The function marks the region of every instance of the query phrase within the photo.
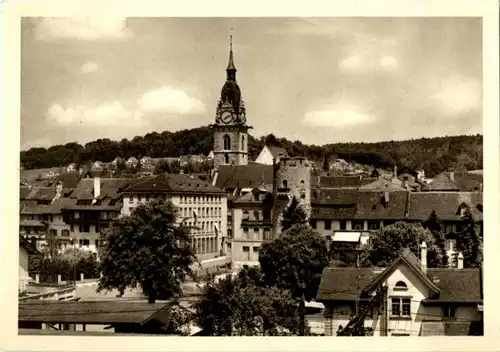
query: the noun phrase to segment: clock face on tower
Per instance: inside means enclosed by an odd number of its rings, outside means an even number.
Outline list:
[[[228,124],[232,121],[232,115],[231,113],[226,111],[221,114],[221,119],[223,123]]]

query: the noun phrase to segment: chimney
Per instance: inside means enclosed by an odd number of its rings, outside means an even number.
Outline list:
[[[449,178],[450,176],[451,181],[453,181],[454,183],[455,179],[454,178],[455,174],[454,176],[454,171],[450,171]]]
[[[94,199],[97,199],[100,195],[100,188],[101,184],[100,181],[100,177],[95,177],[94,180]]]
[[[422,271],[427,272],[427,246],[424,240],[421,245],[421,267]]]
[[[462,252],[459,252],[457,259],[457,269],[463,269],[464,260],[464,256],[463,256]]]
[[[397,174],[398,168],[397,170],[397,165],[394,165],[394,170],[393,174],[394,172],[393,177],[396,178],[397,178]]]
[[[387,204],[388,205],[390,200],[389,193],[390,192],[386,191],[384,193],[384,203],[387,208]]]

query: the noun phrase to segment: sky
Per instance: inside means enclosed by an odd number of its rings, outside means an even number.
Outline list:
[[[247,123],[254,128],[250,133],[256,137],[269,134],[318,145],[341,142],[370,142],[450,135],[482,133],[482,36],[481,19],[469,18],[121,18],[108,16],[104,17],[76,18],[23,18],[21,52],[21,148],[44,147],[76,141],[82,144],[100,138],[119,140],[153,132],[174,131],[208,125],[215,122],[216,104],[225,79],[229,47],[229,34],[233,33],[233,47],[238,82],[247,111]]]

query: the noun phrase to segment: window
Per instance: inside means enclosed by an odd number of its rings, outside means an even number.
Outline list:
[[[303,199],[307,198],[306,197],[306,196],[305,192],[301,192],[300,198]]]
[[[99,241],[97,238],[95,241],[95,247],[98,248],[99,246]]]
[[[88,247],[89,245],[89,240],[87,239],[80,239],[79,242],[80,246],[84,246]]]
[[[264,231],[264,240],[269,240],[273,239],[271,237],[271,232],[269,228],[265,228]]]
[[[282,183],[282,187],[284,188],[288,188],[287,181],[288,180],[283,180]]]
[[[79,232],[86,232],[86,233],[90,232],[90,227],[89,223],[84,223],[82,226],[82,230]]]
[[[310,226],[314,229],[316,229],[316,220],[310,220]]]
[[[249,230],[247,227],[244,227],[243,229],[244,233],[246,233],[247,234]]]
[[[346,230],[347,228],[347,221],[345,220],[340,220],[340,230]]]
[[[409,298],[392,298],[391,301],[392,302],[391,307],[391,317],[410,317],[411,313],[411,299]]]
[[[371,230],[378,230],[380,227],[380,221],[378,220],[369,220],[368,223],[368,229]]]
[[[364,226],[364,221],[360,220],[355,220],[353,223],[353,229],[356,230],[362,230]]]
[[[69,234],[69,230],[65,229],[63,229],[61,235],[64,237],[69,237],[70,233]]]
[[[228,154],[224,154],[224,162],[225,164],[229,164],[229,156]]]
[[[259,253],[259,249],[260,247],[259,246],[255,246],[254,248],[253,246],[253,252],[258,254]]]
[[[446,306],[442,308],[443,312],[443,317],[446,318],[450,318],[452,319],[456,317],[456,308],[453,306]]]
[[[254,228],[254,233],[259,233],[259,228],[257,227]]]
[[[223,140],[224,146],[224,150],[231,150],[231,141],[229,135],[225,134],[227,135],[224,135]]]
[[[403,281],[398,281],[395,286],[394,290],[408,290],[407,284]]]
[[[305,185],[305,181],[303,180],[302,181],[301,179],[300,184],[302,187]]]
[[[247,211],[243,211],[243,220],[249,220],[249,212]]]
[[[244,146],[245,141],[245,137],[246,136],[242,135],[241,140],[241,150],[244,151],[245,149],[245,144]]]
[[[247,246],[243,246],[244,258],[244,260],[250,260],[250,253],[249,249],[251,249]]]
[[[452,251],[456,249],[456,240],[454,239],[449,239],[445,240],[445,249],[448,251]]]
[[[330,220],[325,220],[325,230],[331,230],[332,221]]]

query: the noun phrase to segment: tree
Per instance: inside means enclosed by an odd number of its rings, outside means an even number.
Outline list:
[[[462,216],[461,223],[462,221],[461,227],[462,229],[457,237],[457,248],[458,252],[462,252],[464,259],[464,267],[480,267],[482,263],[482,241],[479,235],[476,231],[476,224],[473,218],[471,211],[467,208]]]
[[[265,283],[270,286],[276,286],[280,288],[290,290],[295,298],[304,295],[305,299],[309,301],[315,297],[323,269],[329,264],[329,258],[326,241],[323,237],[307,225],[296,225],[281,233],[280,237],[271,242],[263,244],[259,253],[259,261],[263,274],[263,278]]]
[[[171,203],[157,200],[134,209],[131,215],[114,220],[107,229],[103,231],[103,239],[106,244],[102,257],[100,268],[103,275],[99,282],[98,291],[117,289],[122,295],[126,287],[141,287],[149,302],[153,303],[158,299],[169,299],[182,294],[182,284],[187,277],[192,274],[191,265],[196,260],[192,247],[188,228],[182,223],[177,223],[178,211]]]
[[[170,165],[169,164],[166,160],[160,160],[155,166],[154,173],[156,174],[171,173]]]
[[[269,287],[264,285],[262,274],[258,268],[244,268],[236,277],[228,276],[216,282],[212,281],[205,286],[201,300],[194,304],[198,323],[207,335],[214,336],[248,336],[269,335],[273,336],[280,335],[297,335],[300,323],[297,308],[298,301],[292,297],[289,291],[283,290],[276,287]]]
[[[366,246],[360,256],[361,265],[366,266],[374,266],[385,267],[389,265],[405,248],[409,248],[412,252],[418,255],[420,252],[420,245],[425,240],[427,247],[427,259],[428,267],[438,267],[442,260],[440,257],[440,251],[435,242],[431,232],[420,225],[410,224],[403,222],[398,222],[394,224],[385,227],[378,233],[373,235],[371,239],[371,243]]]
[[[180,173],[181,167],[180,162],[179,160],[175,160],[171,162],[170,165],[171,172],[176,174]]]
[[[323,171],[328,172],[330,170],[330,166],[328,156],[325,156],[323,161],[323,165],[322,167]]]
[[[434,240],[435,244],[436,244],[440,251],[441,260],[440,267],[448,267],[448,263],[449,259],[446,251],[445,242],[445,236],[441,229],[441,223],[434,209],[432,211],[429,217],[423,224],[424,228],[428,229],[432,233]]]
[[[307,223],[307,215],[305,211],[296,198],[297,197],[293,197],[291,202],[289,206],[284,210],[281,223],[282,231],[286,231],[294,225],[302,225]]]

